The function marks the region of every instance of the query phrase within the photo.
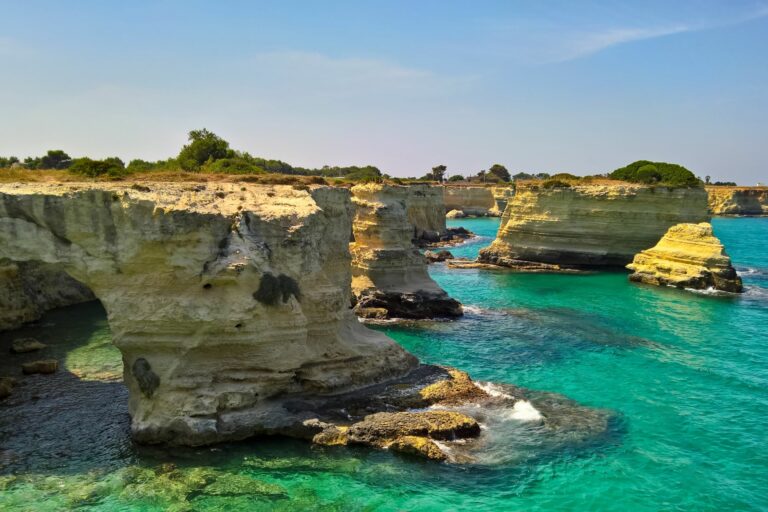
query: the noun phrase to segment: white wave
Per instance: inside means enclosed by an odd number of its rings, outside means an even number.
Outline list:
[[[513,396],[505,392],[502,387],[498,385],[491,382],[475,382],[475,385],[479,388],[484,391],[489,395],[497,398],[514,399]]]
[[[749,267],[742,267],[736,266],[736,270],[739,275],[768,275],[768,270],[759,268]]]
[[[523,421],[539,421],[543,419],[542,415],[529,401],[523,400],[519,400],[514,405],[512,413],[509,417],[512,419]]]
[[[720,290],[713,287],[709,287],[705,289],[684,288],[685,290],[699,295],[712,296],[733,296],[738,294],[736,294]]]

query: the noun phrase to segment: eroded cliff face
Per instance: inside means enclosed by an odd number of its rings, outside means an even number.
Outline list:
[[[0,262],[0,331],[18,328],[25,323],[37,320],[47,311],[56,308],[88,301],[95,299],[91,291],[64,272],[54,266],[30,262],[15,263],[7,260],[5,263]]]
[[[413,244],[414,226],[409,222],[408,207],[412,191],[410,187],[380,184],[363,184],[352,188],[355,217],[353,223],[353,242],[349,245],[352,256],[352,290],[357,300],[355,308],[359,315],[381,318],[424,318],[461,316],[462,312],[461,305],[449,296],[429,276],[425,259]]]
[[[637,254],[627,268],[634,272],[628,277],[632,281],[663,286],[673,286],[678,288],[711,289],[737,293],[742,291],[742,283],[725,252],[722,244],[713,234],[712,227],[708,222],[698,224],[681,224],[671,227],[655,246]]]
[[[444,199],[445,213],[454,210],[462,211],[465,215],[474,216],[484,216],[488,215],[490,211],[496,207],[496,202],[491,188],[487,187],[452,187],[444,186]]]
[[[685,222],[699,222],[707,220],[707,196],[704,188],[678,189],[623,184],[619,185],[588,185],[549,189],[533,186],[518,187],[503,216],[495,242],[480,251],[479,262],[524,269],[540,270],[590,267],[623,266],[630,262],[636,253],[656,243],[670,226]]]
[[[138,441],[201,444],[284,430],[302,419],[302,410],[291,412],[283,406],[285,397],[319,395],[354,389],[408,373],[418,361],[384,335],[364,328],[350,311],[350,256],[347,248],[351,226],[349,191],[324,187],[296,191],[289,186],[165,183],[136,187],[117,184],[0,184],[0,261],[41,262],[66,272],[91,290],[106,309],[115,344],[123,354],[125,383],[129,390],[133,434]]]
[[[768,215],[768,187],[707,187],[709,203],[709,210],[714,215]]]
[[[406,200],[406,210],[408,222],[413,226],[413,238],[418,241],[429,242],[436,242],[447,233],[444,200],[442,187],[422,184],[408,185]]]
[[[491,189],[495,202],[495,206],[489,211],[488,215],[493,216],[501,217],[505,210],[509,200],[514,196],[515,190],[513,186],[498,186]]]

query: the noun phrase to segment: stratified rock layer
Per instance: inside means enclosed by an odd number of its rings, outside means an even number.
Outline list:
[[[352,256],[352,289],[356,299],[356,310],[366,317],[365,310],[385,310],[388,318],[425,318],[461,316],[462,312],[461,304],[449,297],[429,276],[425,259],[414,246],[412,237],[414,229],[408,218],[408,206],[411,189],[407,187],[372,183],[352,187],[355,216],[353,223],[353,242],[349,245]]]
[[[510,199],[514,196],[515,190],[513,186],[498,186],[491,188],[495,203],[495,205],[488,213],[488,215],[498,217],[502,216]]]
[[[632,281],[657,285],[696,289],[713,289],[730,292],[742,292],[742,283],[731,263],[720,242],[713,234],[712,227],[708,222],[698,224],[681,224],[671,227],[653,248],[644,250],[635,256],[633,262],[626,267],[634,272],[628,277]]]
[[[444,201],[442,187],[421,184],[407,186],[406,207],[407,220],[413,228],[413,239],[419,244],[437,242],[447,233]]]
[[[18,328],[25,323],[38,320],[47,310],[93,300],[95,298],[89,289],[53,265],[47,265],[36,262],[24,262],[20,263],[5,261],[5,263],[0,262],[0,331]]]
[[[714,215],[768,215],[768,187],[707,187],[709,202],[709,210]]]
[[[589,185],[546,189],[536,186],[519,187],[507,206],[495,241],[488,247],[481,250],[478,262],[532,270],[550,270],[614,266],[623,266],[630,262],[636,253],[656,243],[669,227],[682,222],[700,222],[708,219],[706,191],[702,188],[672,188],[623,184],[619,185]]]
[[[462,211],[465,215],[474,216],[484,216],[488,215],[490,211],[496,207],[496,202],[492,189],[488,187],[458,186],[444,186],[444,200],[445,212],[456,210]]]
[[[364,328],[350,312],[350,259],[347,246],[351,229],[351,206],[348,190],[321,187],[296,191],[292,187],[233,184],[150,183],[136,188],[121,184],[0,184],[0,260],[43,262],[65,272],[92,290],[106,309],[115,345],[122,351],[133,433],[138,441],[195,445],[248,437],[261,432],[278,432],[296,423],[296,414],[288,414],[281,405],[285,397],[331,393],[358,388],[408,373],[418,361],[383,334]]]

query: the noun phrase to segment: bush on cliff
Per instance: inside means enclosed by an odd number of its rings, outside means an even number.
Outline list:
[[[182,169],[189,171],[198,171],[203,164],[225,158],[234,156],[234,152],[229,149],[229,143],[215,134],[204,128],[200,130],[193,130],[188,133],[189,144],[183,146],[177,158],[177,160]]]
[[[545,189],[560,188],[570,188],[571,186],[569,183],[558,179],[550,179],[543,182],[541,186]]]
[[[692,187],[701,186],[701,181],[690,171],[681,165],[662,162],[653,162],[644,160],[640,160],[618,169],[608,175],[612,179],[626,181],[636,183],[657,184],[675,187]]]
[[[95,160],[85,157],[75,159],[69,169],[71,172],[89,177],[121,177],[127,174],[123,161],[116,157],[112,157],[101,160]]]

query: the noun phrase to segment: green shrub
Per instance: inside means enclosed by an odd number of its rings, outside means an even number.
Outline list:
[[[464,181],[465,180],[464,176],[460,175],[457,174],[450,177],[448,180],[450,182]]]
[[[85,157],[74,160],[69,168],[71,172],[93,178],[106,176],[116,178],[124,176],[127,174],[124,164],[118,157],[112,157],[101,160],[95,160]]]
[[[177,159],[182,169],[190,171],[198,171],[207,162],[213,162],[217,160],[229,157],[234,156],[234,152],[229,149],[229,143],[206,129],[200,130],[193,130],[188,133],[189,144],[185,145],[180,152]]]
[[[657,183],[672,187],[690,187],[701,186],[701,181],[690,171],[681,165],[662,162],[653,162],[645,160],[641,160],[632,163],[625,167],[617,169],[608,175],[613,179],[637,183]]]
[[[265,170],[253,164],[242,158],[236,157],[232,158],[224,158],[209,162],[204,165],[202,171],[212,173],[237,174],[266,174]]]
[[[572,180],[576,181],[581,179],[581,178],[575,175],[568,173],[559,173],[554,175],[553,176],[552,174],[551,179],[556,180]]]
[[[541,186],[545,189],[560,188],[570,188],[571,186],[569,183],[558,179],[550,179],[543,182]]]

